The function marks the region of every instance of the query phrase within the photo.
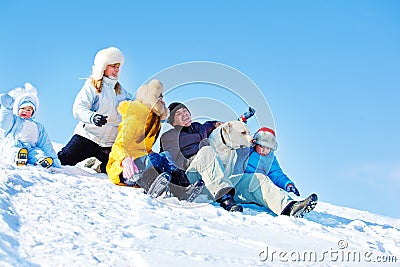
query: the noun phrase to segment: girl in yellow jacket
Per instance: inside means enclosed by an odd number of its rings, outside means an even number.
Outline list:
[[[122,117],[122,120],[118,128],[118,132],[116,140],[112,147],[107,166],[107,173],[110,179],[114,184],[125,185],[125,179],[132,175],[131,171],[137,172],[137,168],[144,169],[147,155],[153,153],[152,148],[156,140],[161,129],[161,120],[164,120],[168,115],[168,110],[163,99],[163,85],[157,80],[153,80],[149,83],[141,86],[138,90],[134,101],[122,101],[118,107],[118,110]]]
[[[163,85],[157,80],[152,80],[151,82],[140,87],[136,94],[136,99],[133,101],[124,101],[119,105],[118,110],[122,117],[122,120],[118,128],[118,134],[115,142],[112,147],[107,166],[107,173],[110,179],[114,184],[141,187],[149,194],[154,197],[159,196],[168,187],[172,194],[182,200],[191,201],[199,195],[204,187],[204,182],[200,180],[191,185],[184,171],[179,169],[171,162],[167,159],[168,152],[157,154],[151,150],[161,130],[161,121],[167,118],[169,112],[163,99]]]

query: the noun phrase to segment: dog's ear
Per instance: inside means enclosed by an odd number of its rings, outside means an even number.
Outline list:
[[[232,132],[233,124],[231,122],[227,122],[223,124],[222,127],[223,131],[228,134]]]

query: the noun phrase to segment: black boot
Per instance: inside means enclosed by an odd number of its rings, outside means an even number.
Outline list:
[[[163,194],[164,192],[168,192],[171,178],[171,174],[167,173],[168,172],[164,172],[157,176],[151,185],[149,189],[146,193],[151,196],[151,197],[156,198]]]
[[[158,178],[159,172],[153,167],[149,167],[142,172],[140,173],[139,178],[136,182],[138,186],[139,186],[144,189],[145,192],[147,192],[150,188],[157,176]]]
[[[166,172],[162,172],[160,175],[159,173],[154,167],[150,167],[145,170],[141,173],[139,174],[139,178],[136,182],[136,184],[140,187],[144,189],[145,193],[149,195],[154,198],[158,197],[159,196],[166,191],[169,191],[169,187],[171,179],[171,174],[170,174]]]
[[[171,171],[172,178],[171,183],[172,183],[179,186],[186,187],[190,186],[191,185],[188,179],[184,170],[178,168]]]
[[[203,190],[205,186],[204,181],[200,179],[186,187],[178,186],[174,184],[170,183],[170,191],[172,195],[176,197],[180,200],[185,200],[188,202],[192,202],[195,198],[199,196]]]
[[[312,193],[309,197],[301,201],[293,201],[283,210],[281,214],[289,216],[298,218],[302,218],[306,213],[308,213],[314,209],[317,203],[318,198],[316,194]]]
[[[243,207],[235,202],[231,194],[229,193],[225,195],[216,201],[221,204],[219,205],[224,208],[226,210],[232,212],[241,212],[243,211]]]

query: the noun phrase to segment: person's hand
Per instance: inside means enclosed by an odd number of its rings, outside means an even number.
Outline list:
[[[139,173],[139,169],[138,168],[131,157],[127,157],[122,161],[123,171],[123,177],[126,179],[128,179],[132,177],[136,174]]]
[[[101,127],[107,123],[107,116],[99,114],[97,114],[93,116],[93,122],[96,126]]]
[[[286,186],[286,191],[289,192],[293,192],[295,195],[300,196],[300,192],[298,190],[295,186],[295,185],[291,183]]]
[[[242,122],[246,123],[248,119],[252,117],[255,113],[255,109],[251,107],[249,107],[249,111],[246,112],[240,116],[238,120],[242,121]]]
[[[9,95],[5,93],[0,95],[0,108],[2,104],[4,108],[8,109],[12,109],[14,102],[14,98]]]

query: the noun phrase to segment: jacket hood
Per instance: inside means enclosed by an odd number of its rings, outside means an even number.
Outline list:
[[[14,98],[13,110],[13,114],[18,115],[18,112],[21,107],[30,106],[32,106],[34,110],[34,113],[32,117],[35,115],[39,107],[39,100],[37,94],[37,90],[33,85],[29,83],[25,83],[23,87],[19,87],[12,90],[8,93],[10,96]]]

